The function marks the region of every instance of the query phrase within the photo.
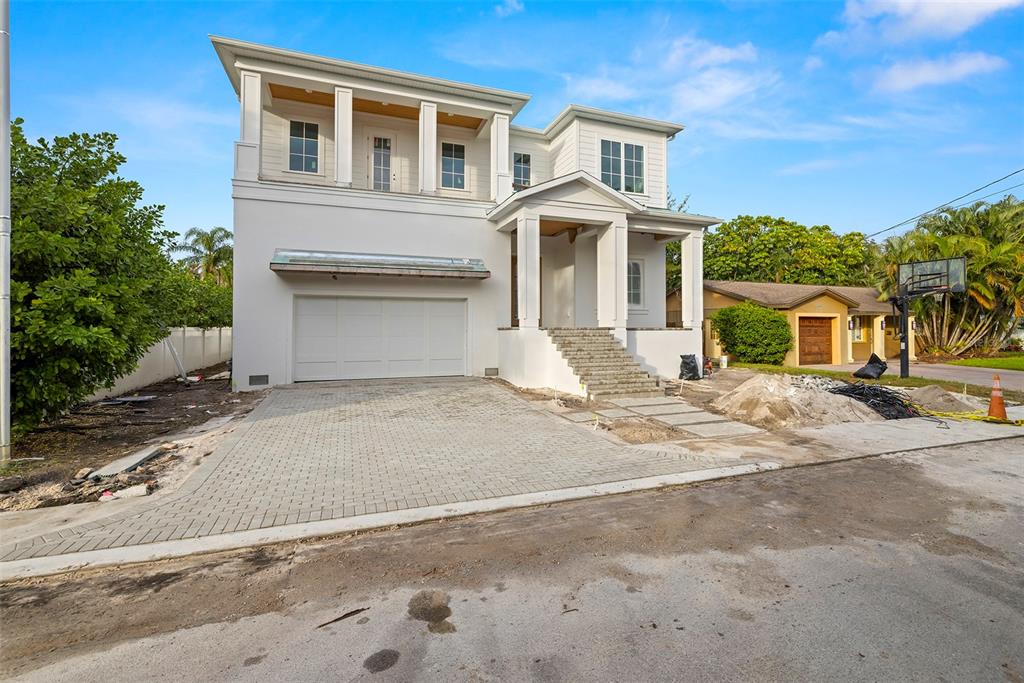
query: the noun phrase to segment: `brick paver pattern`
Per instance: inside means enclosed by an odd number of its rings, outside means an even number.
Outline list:
[[[0,546],[0,561],[4,561],[214,535],[238,531],[551,490],[688,471],[723,464],[714,458],[693,458],[680,449],[621,446],[593,432],[589,426],[574,425],[530,404],[498,385],[476,378],[409,380],[370,380],[299,385],[274,389],[183,485],[177,492],[154,500],[152,507],[119,514],[50,534]]]

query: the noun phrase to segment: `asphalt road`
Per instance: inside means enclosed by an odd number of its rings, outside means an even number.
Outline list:
[[[182,680],[197,681],[395,680],[511,680],[1022,681],[1024,671],[1024,438],[767,473],[694,487],[582,501],[310,543],[293,544],[0,586],[4,645],[0,658],[5,675],[31,681]]]
[[[1024,391],[1024,372],[1020,371],[945,364],[934,364],[915,362],[910,365],[910,376],[915,377],[970,384],[989,388],[993,381],[993,375],[999,375],[1002,389]],[[863,362],[850,364],[838,365],[814,365],[805,367],[827,370],[836,370],[853,372],[863,366]],[[889,359],[887,376],[899,376],[899,359]]]

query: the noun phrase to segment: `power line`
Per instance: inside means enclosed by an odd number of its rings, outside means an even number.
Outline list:
[[[994,196],[1002,194],[1017,188],[1024,187],[1024,183],[1019,183],[1019,184],[1007,187],[983,196],[972,199],[968,201],[948,208],[959,208],[985,199]]]
[[[868,239],[902,226],[913,221],[947,207],[954,202],[958,201],[989,187],[1017,174],[1024,172],[1024,168],[1021,168],[958,197],[948,201],[928,211],[922,213],[867,236]]]

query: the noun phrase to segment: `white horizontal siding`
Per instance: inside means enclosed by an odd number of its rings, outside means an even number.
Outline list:
[[[600,140],[605,139],[626,143],[643,145],[645,149],[645,194],[636,196],[641,203],[654,207],[664,208],[667,201],[666,166],[666,135],[610,124],[582,120],[577,123],[580,127],[579,146],[580,169],[600,178]]]
[[[333,184],[335,176],[334,151],[334,108],[285,100],[276,100],[273,106],[263,110],[261,157],[261,177],[269,179],[317,184]],[[319,125],[319,173],[315,174],[288,171],[288,140],[291,120],[315,123]]]
[[[548,146],[547,141],[531,136],[516,135],[513,131],[510,135],[510,151],[509,155],[510,165],[514,160],[514,153],[524,153],[530,155],[531,169],[531,185],[535,185],[552,178]]]
[[[490,197],[490,138],[478,138],[476,130],[453,126],[437,125],[437,177],[438,195],[447,197],[471,199],[487,201]],[[441,146],[443,142],[448,142],[466,145],[466,165],[465,190],[441,188]]]
[[[573,121],[550,142],[550,155],[553,177],[559,177],[579,170],[577,136],[579,121]]]

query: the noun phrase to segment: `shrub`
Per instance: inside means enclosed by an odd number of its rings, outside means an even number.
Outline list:
[[[781,365],[787,352],[792,348],[793,336],[789,323],[784,315],[772,309],[767,308],[748,302],[719,310],[712,317],[712,324],[719,336],[722,349],[736,360],[742,362]]]

